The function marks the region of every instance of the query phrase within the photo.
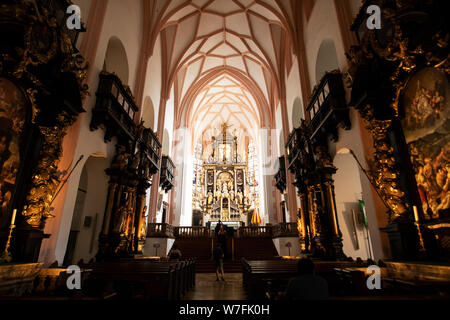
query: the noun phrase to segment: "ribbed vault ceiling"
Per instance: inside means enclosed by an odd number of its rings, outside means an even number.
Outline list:
[[[156,2],[159,19],[155,23],[160,25],[162,46],[164,54],[163,63],[167,77],[168,89],[174,84],[179,123],[185,122],[193,125],[196,132],[200,132],[226,121],[236,129],[241,128],[252,132],[263,122],[273,121],[274,108],[279,97],[280,79],[291,66],[291,18],[290,1],[264,0],[193,0],[189,1],[177,0],[161,0]],[[197,90],[195,99],[186,98],[198,82],[205,76],[209,76],[212,80],[208,81],[201,90]],[[230,70],[243,74],[257,90],[249,90],[249,83],[244,83],[223,70]],[[264,103],[269,107],[261,110]],[[210,73],[217,73],[212,78]]]

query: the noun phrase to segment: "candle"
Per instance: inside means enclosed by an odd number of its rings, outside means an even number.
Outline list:
[[[418,211],[416,206],[413,206],[414,215],[416,223],[417,222],[419,222],[419,218]]]
[[[17,209],[14,209],[13,212],[11,223],[11,225],[14,225],[17,211]]]

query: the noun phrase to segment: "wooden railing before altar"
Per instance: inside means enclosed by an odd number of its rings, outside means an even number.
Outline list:
[[[211,237],[213,234],[212,230],[209,229],[205,227],[175,227],[174,230],[174,235],[175,237],[196,238]]]
[[[194,238],[214,237],[214,230],[211,230],[205,227],[195,227],[185,226],[177,227],[164,223],[149,223],[147,229],[147,237],[171,237]],[[245,238],[246,237],[271,237],[275,238],[282,237],[298,237],[297,223],[294,222],[290,223],[282,223],[272,226],[254,226],[240,227],[235,234],[235,237]]]
[[[251,226],[247,227],[241,227],[238,229],[237,236],[242,238],[245,237],[272,237],[272,226]]]

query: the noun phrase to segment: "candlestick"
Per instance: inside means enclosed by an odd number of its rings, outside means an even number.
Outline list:
[[[15,220],[17,211],[17,209],[15,209],[14,208],[12,217],[11,221],[11,225],[14,225],[15,224]]]
[[[418,211],[416,206],[413,206],[413,210],[416,223],[417,222],[419,222],[419,218]]]
[[[425,248],[422,233],[420,228],[418,211],[416,206],[413,206],[413,210],[415,219],[415,223],[418,232],[419,240],[419,250],[423,255],[425,251]]]
[[[3,253],[0,257],[0,263],[10,263],[12,260],[12,256],[10,252],[9,252],[11,241],[13,229],[15,228],[14,222],[15,224],[15,219],[17,211],[17,209],[14,209],[13,212],[10,226],[9,227],[9,233],[7,241]]]

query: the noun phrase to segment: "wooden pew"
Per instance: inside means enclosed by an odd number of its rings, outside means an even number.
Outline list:
[[[243,277],[243,285],[247,292],[249,299],[273,299],[274,293],[284,291],[290,278],[297,276],[297,260],[264,260],[248,261],[244,259],[242,261],[244,270]],[[336,274],[335,267],[347,267],[352,266],[356,263],[345,261],[315,261],[315,273],[326,279],[329,287],[330,295],[339,295],[342,284],[341,280]]]
[[[191,259],[179,262],[165,261],[156,262],[147,260],[130,259],[113,262],[98,263],[91,265],[92,271],[90,285],[90,294],[99,294],[107,288],[117,291],[118,297],[133,298],[171,300],[179,300],[193,286],[195,277],[192,273],[195,269],[195,260]]]
[[[268,290],[267,285],[269,281],[272,283],[285,280],[286,282],[297,273],[297,262],[276,260],[257,260],[247,261],[246,259],[242,259],[243,267],[243,285],[249,299],[265,299]]]
[[[421,294],[426,295],[450,296],[450,281],[445,279],[427,279],[425,275],[422,275],[422,278],[413,278],[406,276],[400,272],[394,272],[385,267],[380,267],[381,277],[381,290],[369,290],[367,286],[367,279],[369,275],[367,272],[367,268],[363,267],[359,268],[355,267],[351,268],[335,268],[337,275],[343,279],[344,285],[345,295],[364,296],[389,295],[417,295]]]

